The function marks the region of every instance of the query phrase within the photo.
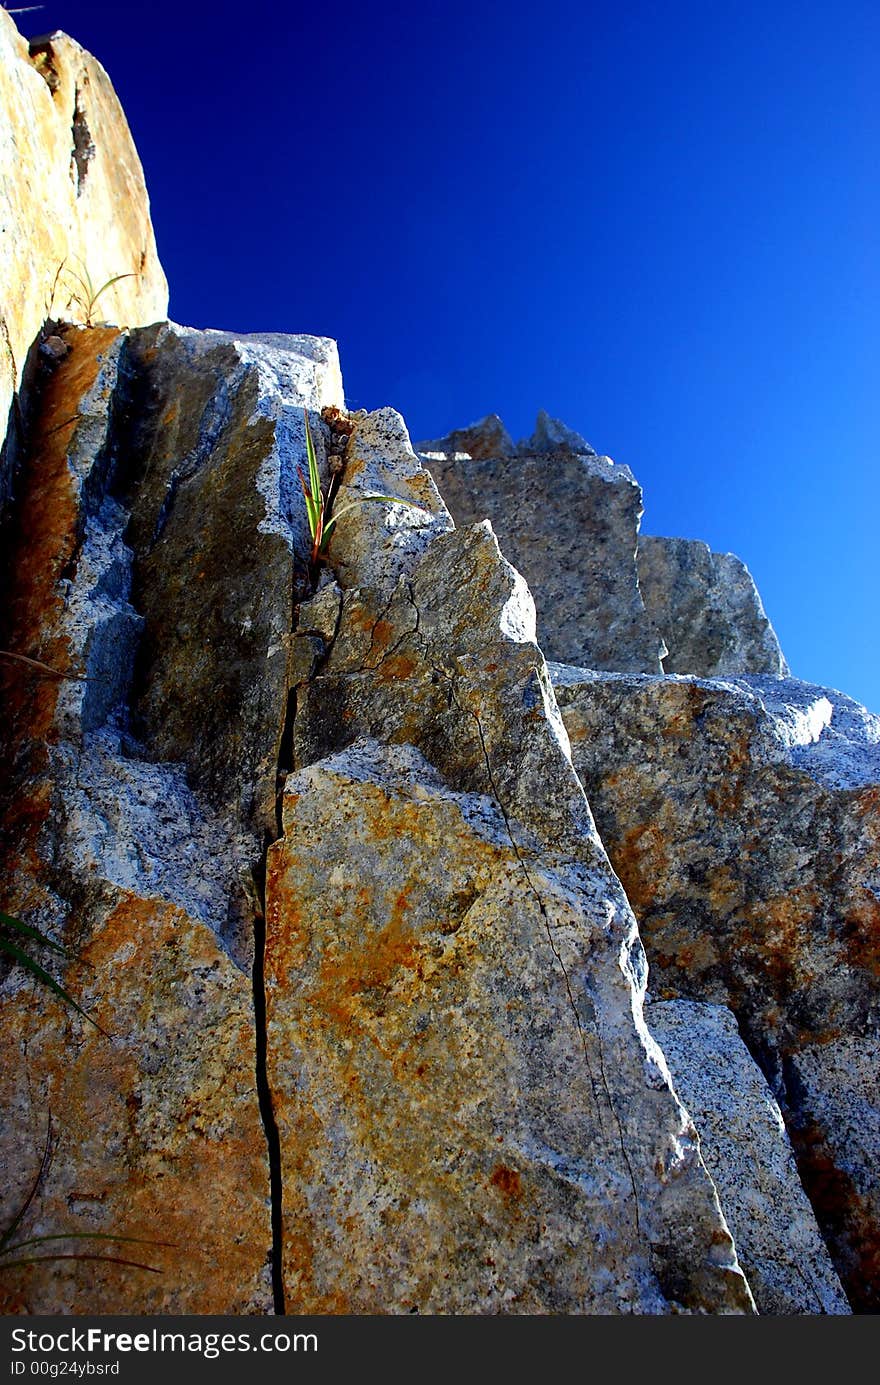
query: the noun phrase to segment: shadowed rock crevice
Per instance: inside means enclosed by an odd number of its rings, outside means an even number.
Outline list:
[[[89,128],[86,111],[83,106],[81,87],[77,85],[75,93],[75,101],[72,128],[72,154],[71,175],[75,180],[77,196],[81,196],[91,163],[95,156],[96,150]],[[85,77],[86,84],[89,79]]]

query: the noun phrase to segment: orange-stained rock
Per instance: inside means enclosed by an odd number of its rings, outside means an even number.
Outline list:
[[[65,968],[63,982],[110,1037],[68,1010],[22,974],[6,980],[0,999],[0,1160],[7,1172],[0,1221],[5,1228],[23,1203],[38,1172],[50,1131],[52,1158],[13,1240],[84,1233],[142,1238],[162,1246],[60,1239],[37,1249],[41,1254],[80,1255],[86,1252],[137,1261],[151,1269],[67,1258],[6,1270],[3,1261],[20,1258],[9,1249],[0,1261],[0,1303],[5,1310],[43,1314],[226,1314],[271,1311],[270,1244],[266,1150],[254,1088],[253,1010],[249,978],[222,952],[211,929],[170,904],[116,892],[89,912],[89,937],[78,962]]]
[[[0,906],[76,953],[75,963],[31,942],[26,947],[100,1027],[100,1031],[18,964],[4,960],[0,974],[0,1163],[5,1171],[0,1226],[8,1227],[36,1182],[36,1192],[10,1245],[46,1235],[41,1263],[15,1269],[13,1247],[0,1256],[0,1299],[10,1313],[234,1313],[271,1311],[269,1167],[255,1079],[256,1031],[249,960],[253,940],[229,932],[230,884],[254,850],[232,824],[217,817],[190,789],[180,766],[150,763],[123,746],[124,706],[141,619],[128,600],[131,556],[123,537],[127,516],[110,492],[123,335],[111,329],[66,329],[67,354],[45,379],[35,411],[6,549],[0,647],[51,668],[1,659]],[[75,1239],[95,1233],[169,1242],[157,1247]],[[147,1269],[82,1259],[84,1251],[142,1262]],[[48,1138],[51,1158],[38,1178]]]
[[[331,587],[300,608],[298,634],[311,675],[297,691],[293,744],[297,772],[286,781],[282,840],[269,851],[267,887],[268,1070],[280,1130],[285,1216],[283,1251],[289,1310],[341,1312],[748,1312],[753,1307],[690,1127],[641,1019],[643,956],[632,914],[597,837],[535,637],[534,605],[523,580],[502,557],[489,524],[454,531],[426,473],[420,472],[400,417],[386,409],[359,422],[349,440],[341,506],[371,490],[412,502],[364,505],[346,515],[330,550],[342,597]]]
[[[591,899],[588,871],[517,843],[503,810],[491,795],[454,793],[414,748],[361,741],[288,779],[282,839],[269,850],[267,890],[268,1073],[280,1135],[284,1194],[283,1266],[288,1311],[296,1313],[637,1313],[749,1311],[751,1302],[699,1157],[693,1128],[670,1090],[662,1059],[633,1016],[638,1006],[621,948],[627,906],[609,889],[603,902]]]

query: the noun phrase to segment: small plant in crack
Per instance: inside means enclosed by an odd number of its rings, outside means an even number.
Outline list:
[[[98,287],[96,287],[86,266],[79,260],[80,272],[70,268],[64,263],[59,270],[59,274],[63,272],[73,282],[74,286],[68,297],[68,308],[75,306],[80,310],[86,326],[91,327],[95,325],[94,312],[98,299],[110,288],[121,280],[131,277],[139,277],[135,272],[120,273],[111,277]]]
[[[309,476],[307,480],[301,468],[296,467],[304,496],[312,545],[309,560],[309,568],[314,585],[321,562],[325,561],[330,542],[338,520],[354,509],[367,502],[381,501],[420,510],[420,506],[396,496],[372,492],[363,495],[343,505],[339,511],[334,511],[333,505],[341,478],[341,471],[331,479],[326,498],[322,491],[316,453],[307,410],[304,410],[305,429]]]

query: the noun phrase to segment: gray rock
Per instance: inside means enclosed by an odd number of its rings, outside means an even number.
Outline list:
[[[489,518],[506,557],[523,575],[535,597],[538,613],[538,642],[547,657],[596,668],[659,673],[664,647],[646,613],[638,585],[635,558],[642,494],[629,469],[597,455],[575,434],[542,415],[528,453],[521,443],[514,454],[466,456],[455,449],[425,453],[426,462],[457,524],[465,526]]]
[[[343,404],[335,344],[312,338],[198,333],[168,325],[133,332],[127,347],[128,397],[117,449],[124,460],[116,481],[121,500],[132,513],[126,537],[134,552],[132,601],[146,622],[135,674],[134,726],[150,759],[185,763],[193,785],[216,806],[259,833],[276,828],[276,775],[288,687],[288,646],[296,588],[306,590],[305,560],[310,544],[296,466],[305,464],[304,406],[311,411],[316,445],[323,459],[323,433],[315,415],[323,406]]]
[[[837,1160],[848,1128],[840,1113],[829,1120],[827,1101],[814,1104],[813,1087],[792,1077],[804,1051],[831,1052],[844,1039],[862,1053],[861,1070],[871,1071],[880,1017],[877,986],[880,913],[880,763],[877,719],[832,690],[766,677],[719,680],[637,677],[554,668],[552,673],[573,756],[607,851],[639,920],[651,967],[651,993],[662,999],[688,998],[726,1005],[735,1013],[744,1039],[769,1079],[787,1124],[810,1200],[854,1309],[875,1310],[879,1276],[861,1269],[880,1248],[877,1193],[880,1150],[853,1145],[845,1157],[860,1170],[859,1194],[842,1214]],[[877,1111],[880,1089],[865,1083],[865,1097]],[[824,1164],[811,1155],[818,1146],[829,1151]]]
[[[878,1269],[876,1228],[880,1223],[880,1189],[877,1172],[880,1162],[880,1043],[875,1032],[872,1036],[853,1036],[803,1049],[790,1060],[787,1076],[795,1100],[798,1144],[805,1178],[823,1189],[822,1207],[828,1234],[845,1258],[843,1271],[856,1304],[876,1304]]]
[[[566,451],[576,454],[594,457],[598,455],[589,443],[577,432],[569,428],[560,420],[553,418],[544,410],[540,410],[537,416],[536,427],[531,437],[523,439],[517,444],[517,451],[523,455],[528,455]]]
[[[702,1156],[715,1183],[759,1312],[772,1315],[809,1314],[848,1314],[850,1309],[797,1173],[795,1158],[778,1105],[765,1079],[740,1038],[734,1016],[723,1007],[680,1000],[648,1005],[645,1018],[667,1061],[675,1086],[698,1129]]]
[[[380,505],[355,511],[333,554],[343,602],[335,639],[297,695],[293,736],[296,770],[285,786],[283,838],[270,849],[267,880],[267,957],[270,1081],[281,1133],[287,1219],[284,1254],[288,1298],[295,1311],[645,1312],[750,1310],[751,1302],[690,1130],[641,1018],[643,956],[631,912],[596,835],[534,634],[534,607],[523,579],[501,556],[490,525],[450,531],[442,510],[429,522],[389,523]],[[382,476],[385,493],[416,495],[428,511],[434,492],[426,475],[420,488],[395,423],[384,414],[359,423],[349,446],[346,479],[373,486],[377,438],[389,439]],[[299,620],[308,641],[319,624],[306,605]]]
[[[645,606],[668,650],[662,665],[667,673],[689,674],[710,678],[753,673],[787,677],[789,670],[748,568],[734,555],[712,553],[704,542],[643,536],[639,539],[638,560],[639,583]]]
[[[421,454],[432,454],[436,452],[444,456],[462,452],[475,459],[514,455],[516,447],[499,416],[495,414],[490,414],[466,428],[454,430],[441,439],[422,441],[415,449]]]

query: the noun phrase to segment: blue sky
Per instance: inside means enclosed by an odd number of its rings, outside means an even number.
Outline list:
[[[536,410],[544,406],[634,472],[645,491],[644,531],[701,539],[743,558],[753,572],[795,675],[845,690],[880,712],[880,647],[875,590],[875,499],[880,421],[878,228],[880,224],[880,8],[874,2],[584,3],[279,4],[153,0],[149,6],[49,0],[41,12],[18,18],[24,33],[62,27],[102,59],[122,99],[145,166],[174,319],[196,326],[312,332],[337,338],[352,407],[399,407],[417,440],[498,411],[516,437],[531,431]]]

